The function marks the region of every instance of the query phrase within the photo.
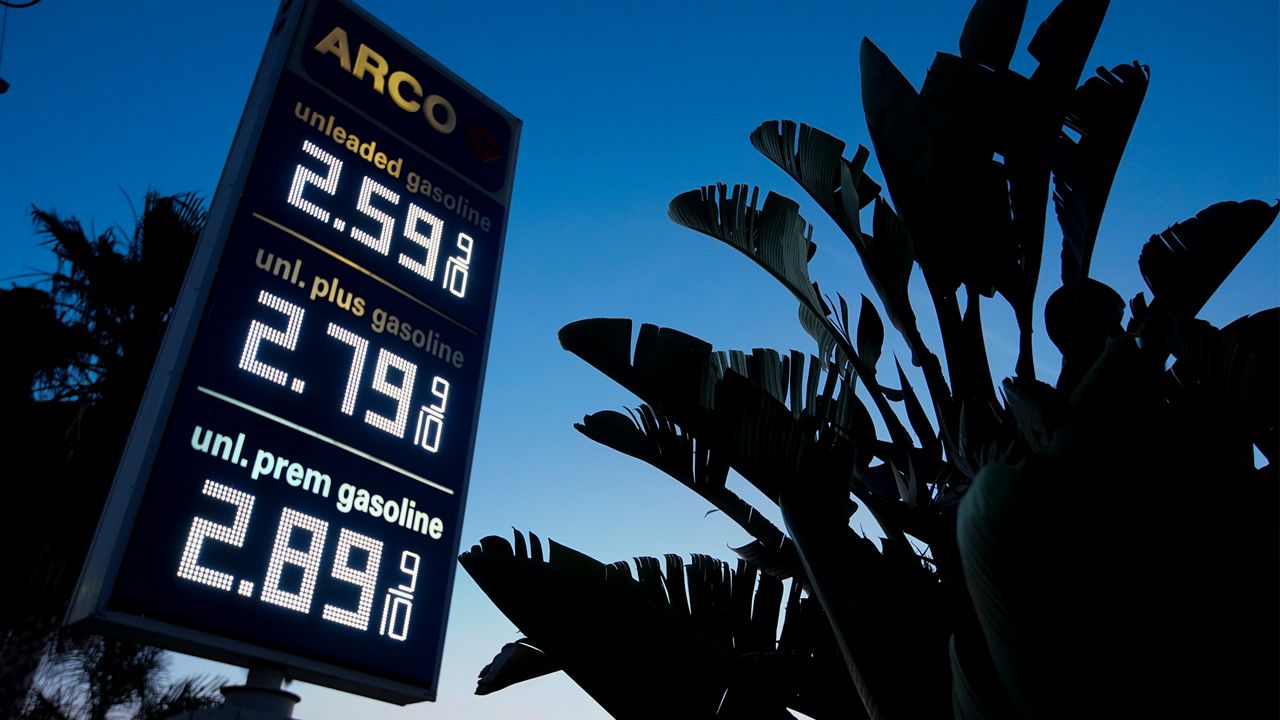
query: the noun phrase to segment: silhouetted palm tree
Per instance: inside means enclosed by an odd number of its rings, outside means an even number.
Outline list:
[[[109,717],[139,720],[164,720],[180,712],[200,709],[216,704],[218,681],[204,678],[189,678],[173,681],[168,677],[164,653],[152,647],[94,636],[64,638],[46,658],[37,680],[34,694],[19,720],[105,720]]]
[[[0,332],[22,341],[8,343],[0,367],[0,393],[17,422],[3,436],[3,454],[9,464],[8,501],[0,505],[0,540],[5,547],[25,549],[11,554],[11,574],[0,590],[0,714],[15,717],[25,701],[40,661],[55,635],[83,561],[174,302],[205,218],[202,200],[192,194],[165,196],[150,191],[131,232],[115,226],[91,238],[78,220],[33,208],[35,228],[56,257],[56,268],[46,279],[47,288],[21,286],[0,292]]]

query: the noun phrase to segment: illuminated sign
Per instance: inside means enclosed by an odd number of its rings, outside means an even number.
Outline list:
[[[141,409],[69,618],[176,649],[246,665],[277,665],[294,677],[400,703],[434,698],[454,571],[510,195],[518,121],[372,19],[340,0],[313,0],[282,9],[161,356]]]

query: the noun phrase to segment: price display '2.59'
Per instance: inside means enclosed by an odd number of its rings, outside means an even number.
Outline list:
[[[287,197],[287,202],[322,223],[329,224],[340,233],[349,230],[349,238],[384,257],[390,257],[398,223],[400,230],[399,238],[413,245],[397,252],[396,259],[398,264],[419,276],[426,283],[436,283],[442,243],[446,233],[444,222],[441,218],[414,202],[407,203],[407,210],[397,224],[402,195],[367,175],[361,179],[355,210],[373,221],[374,226],[367,230],[336,216],[329,210],[305,196],[307,187],[314,187],[318,193],[336,196],[344,165],[342,160],[310,141],[303,141],[302,151],[324,164],[324,176],[301,163],[297,165]],[[456,232],[450,240],[452,254],[446,262],[440,287],[459,299],[466,296],[475,240],[465,232]]]

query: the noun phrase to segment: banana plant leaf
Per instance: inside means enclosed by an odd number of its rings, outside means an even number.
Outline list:
[[[1028,46],[1028,51],[1039,63],[1030,80],[1039,85],[1046,96],[1055,96],[1054,103],[1065,101],[1065,96],[1074,90],[1091,52],[1109,4],[1109,0],[1062,0],[1039,26]]]
[[[867,366],[874,371],[882,353],[885,334],[883,324],[875,307],[867,297],[863,294],[857,329],[857,349]]]
[[[740,350],[718,351],[712,354],[711,358],[715,379],[719,379],[731,371],[748,378],[780,402],[789,404],[793,415],[798,418],[803,414],[813,414],[817,401],[817,390],[823,378],[822,363],[818,357],[808,357],[808,378],[805,373],[806,355],[794,349],[785,355],[773,349],[756,348],[749,353]]]
[[[753,509],[722,487],[729,465],[774,502],[785,489],[779,478],[801,478],[812,489],[822,487],[829,508],[840,508],[847,518],[856,506],[847,497],[850,491],[866,502],[889,537],[900,538],[904,529],[938,548],[941,555],[953,556],[954,493],[968,482],[957,469],[942,461],[937,440],[913,391],[907,398],[907,413],[918,426],[925,450],[911,449],[910,444],[878,442],[870,415],[842,378],[827,372],[825,387],[818,393],[819,372],[811,358],[807,383],[799,378],[800,356],[796,352],[787,360],[770,351],[755,350],[749,355],[741,352],[711,353],[717,375],[724,375],[716,385],[714,402],[701,436],[686,433],[654,409],[642,409],[636,418],[609,412],[589,416],[579,430],[596,440],[655,465],[705,497],[758,539],[744,547],[745,556],[768,564],[773,574],[798,572],[790,542],[753,518]],[[889,463],[897,463],[910,493],[872,497],[874,491],[860,480],[877,456]],[[795,394],[802,386],[805,390],[802,403]],[[789,411],[783,401],[789,397],[793,403]]]
[[[840,364],[847,364],[866,380],[874,403],[895,439],[909,442],[909,437],[888,403],[884,389],[874,382],[874,371],[863,362],[849,338],[828,317],[830,310],[822,299],[818,286],[809,279],[807,263],[817,249],[811,239],[813,227],[801,219],[796,202],[771,192],[767,195],[763,207],[758,207],[758,189],[752,189],[749,198],[747,185],[736,185],[731,194],[726,185],[721,184],[683,193],[672,200],[668,209],[669,216],[674,222],[724,242],[753,260],[787,288],[800,302],[801,325],[818,341],[823,358],[832,347],[840,353]]]
[[[942,458],[942,448],[941,444],[924,408],[910,384],[900,364],[894,360],[904,394],[905,404],[908,418],[920,444],[921,449],[928,455],[940,462]]]
[[[1175,360],[1169,370],[1171,382],[1182,388],[1200,407],[1199,412],[1218,419],[1214,426],[1228,429],[1247,439],[1271,461],[1277,451],[1277,417],[1280,413],[1275,401],[1280,374],[1276,353],[1277,331],[1280,327],[1280,309],[1274,309],[1243,318],[1219,330],[1206,322],[1170,313],[1163,323],[1147,323],[1167,332],[1164,338],[1155,339],[1149,331],[1142,336],[1156,347],[1166,347]],[[1243,467],[1253,467],[1252,447],[1240,442],[1234,458],[1222,458],[1223,463],[1234,462]]]
[[[633,353],[632,346],[632,321],[628,319],[596,318],[569,323],[560,329],[558,336],[562,347],[581,358],[647,403],[675,419],[681,426],[693,430],[699,427],[712,404],[716,377],[710,360],[711,346],[704,341],[676,330],[645,324],[641,326]]]
[[[884,179],[898,212],[910,228],[915,217],[927,214],[927,195],[930,179],[927,119],[919,95],[909,81],[874,43],[864,37],[860,50],[862,100],[869,132],[877,157],[885,175]],[[913,240],[919,242],[913,233]]]
[[[831,428],[821,428],[807,418],[797,419],[780,403],[742,376],[731,372],[717,384],[712,441],[717,449],[727,453],[732,467],[768,497],[776,501],[787,482],[799,480],[814,488],[821,487],[825,497],[848,518],[855,509],[848,495],[851,478],[870,464],[875,449],[874,428],[868,415],[854,425],[856,434],[853,438]],[[857,400],[851,393],[845,393],[842,398]]]
[[[691,717],[788,718],[787,705],[803,706],[817,717],[846,717],[819,697],[802,699],[799,689],[785,685],[787,675],[805,676],[821,638],[802,638],[808,630],[791,625],[788,649],[783,653],[775,639],[783,593],[782,582],[740,562],[736,570],[711,557],[695,555],[686,567],[676,556],[668,556],[664,576],[654,558],[636,559],[639,578],[632,578],[625,563],[607,565],[553,542],[545,562],[538,551],[526,556],[523,538],[513,547],[505,539],[490,536],[458,559],[488,597],[526,634],[527,642],[547,655],[542,667],[558,666],[615,718]],[[795,664],[793,672],[764,676],[760,656],[772,656],[771,662]]]
[[[1028,345],[1030,298],[1022,289],[1029,264],[1011,224],[1009,179],[1002,165],[992,159],[999,139],[1008,135],[1009,110],[1019,78],[1006,71],[1000,74],[960,57],[939,54],[920,94],[870,41],[864,40],[862,56],[863,96],[869,129],[891,194],[911,239],[915,260],[920,264],[935,304],[951,377],[951,387],[959,398],[994,401],[986,360],[974,351],[975,334],[961,319],[955,291],[963,284],[969,289],[971,311],[976,310],[973,293],[989,295],[998,287],[1012,300]],[[930,373],[931,392],[939,392],[943,384]]]
[[[910,303],[908,293],[911,270],[914,261],[912,240],[902,220],[882,198],[877,198],[873,214],[873,235],[863,235],[859,250],[869,277],[883,303],[890,320],[912,352],[911,363],[923,370],[937,420],[941,423],[951,412],[952,396],[937,356],[928,348],[919,332],[916,317]]]
[[[870,717],[883,717],[884,712],[907,712],[907,716],[932,716],[928,710],[944,707],[948,692],[944,687],[922,688],[889,671],[896,659],[905,664],[935,663],[944,671],[946,660],[940,626],[929,620],[923,604],[937,591],[916,557],[881,554],[870,542],[854,534],[847,523],[855,505],[849,500],[852,468],[860,462],[848,453],[860,444],[846,445],[836,436],[808,431],[775,399],[742,377],[731,373],[717,385],[714,427],[721,432],[719,445],[733,454],[733,467],[768,496],[778,499],[789,532],[805,534],[804,542],[793,534],[805,571],[834,628],[850,676]],[[891,619],[901,622],[891,641],[883,627]],[[891,658],[883,668],[876,664],[876,657]]]
[[[817,392],[823,377],[822,362],[811,357],[806,377],[804,354],[794,351],[785,357],[772,350],[756,349],[748,356],[737,351],[713,353],[710,345],[699,339],[675,330],[644,324],[632,352],[632,322],[628,319],[597,318],[579,321],[564,326],[558,334],[562,347],[580,357],[696,436],[714,402],[715,383],[731,368],[748,377],[781,402],[790,402],[794,416],[821,414],[820,407],[836,407],[830,401],[841,378],[827,372],[827,387],[822,396]],[[827,415],[826,419],[838,423],[841,417]]]
[[[1045,309],[1046,332],[1062,354],[1062,367],[1057,384],[1058,388],[1069,393],[1096,361],[1110,340],[1123,334],[1124,300],[1116,291],[1102,282],[1084,276],[1078,282],[1063,285],[1048,298]]]
[[[731,193],[726,185],[719,184],[685,192],[671,200],[667,213],[673,222],[721,241],[750,258],[786,287],[801,302],[802,314],[806,309],[816,323],[805,327],[820,345],[824,359],[831,348],[840,347],[842,339],[826,319],[829,312],[816,285],[808,276],[808,262],[817,250],[812,240],[812,227],[799,215],[798,206],[794,201],[771,192],[766,197],[763,207],[758,207],[759,189],[735,184]],[[847,356],[852,355],[852,349],[846,342],[842,348]]]
[[[1112,340],[1065,404],[1047,447],[1016,465],[990,464],[980,472],[962,502],[957,530],[966,581],[1003,699],[982,696],[983,701],[1007,702],[1019,717],[1067,718],[1088,715],[1103,706],[1121,716],[1201,717],[1274,714],[1278,708],[1267,678],[1278,669],[1274,655],[1275,607],[1280,597],[1274,578],[1255,570],[1277,563],[1276,473],[1254,470],[1247,439],[1218,410],[1223,399],[1210,382],[1176,382],[1165,369],[1162,350],[1129,334]],[[971,668],[961,655],[963,676],[982,686],[981,662]],[[1226,351],[1214,367],[1236,373],[1240,368]],[[957,717],[971,716],[980,710],[956,708]]]
[[[773,350],[754,350],[750,356],[728,353],[713,353],[709,344],[681,332],[648,324],[642,325],[633,355],[631,348],[631,321],[626,319],[590,319],[564,325],[559,335],[563,348],[578,355],[696,437],[709,437],[708,418],[715,405],[721,377],[737,357],[750,382],[767,389],[765,394],[779,402],[790,397],[792,417],[833,424],[843,435],[861,440],[860,445],[866,449],[860,467],[869,462],[874,440],[874,427],[866,409],[854,393],[848,380],[827,370],[825,391],[817,393],[822,367],[811,359],[807,380],[803,376],[800,355],[793,353],[784,359]],[[889,426],[892,437],[909,446],[910,438],[881,393],[872,395],[885,403],[883,410],[892,421]]]
[[[851,161],[843,160],[844,142],[810,126],[789,121],[767,121],[750,134],[753,146],[785,171],[803,187],[849,237],[893,323],[903,331],[915,358],[928,352],[919,334],[907,294],[912,255],[910,239],[895,216],[898,227],[886,227],[885,213],[893,213],[879,196],[881,188],[863,172],[870,151],[860,146]],[[819,343],[824,355],[835,347],[835,339],[823,336],[830,329],[802,306],[802,322]],[[876,201],[875,236],[886,235],[880,240],[861,232],[859,211]],[[875,359],[864,360],[867,366],[874,371]]]
[[[879,195],[881,187],[863,172],[870,151],[859,145],[852,160],[843,160],[845,142],[809,125],[775,120],[762,123],[750,136],[750,141],[759,152],[779,166],[803,187],[849,237],[854,238],[860,230],[857,211],[867,206]],[[859,198],[852,211],[844,203],[841,195],[843,174],[848,174]]]
[[[1062,281],[1064,285],[1077,285],[1087,278],[1103,212],[1118,166],[1140,110],[1150,79],[1149,68],[1136,62],[1111,69],[1098,68],[1096,74],[1075,91],[1065,118],[1066,125],[1081,136],[1078,143],[1061,134],[1053,153],[1051,164],[1054,181],[1054,205],[1063,234],[1062,263]]]
[[[1008,176],[1002,163],[993,160],[993,155],[1009,153],[1014,101],[1022,99],[1026,80],[1006,70],[995,70],[970,59],[939,53],[919,95],[869,41],[863,52],[864,96],[869,126],[890,191],[911,234],[917,259],[931,284],[943,292],[952,292],[963,283],[988,296],[998,287],[1012,288],[1019,274],[1019,248],[1012,234]],[[877,96],[867,87],[868,80],[879,80]],[[895,161],[908,164],[895,169]]]
[[[1027,0],[978,0],[970,11],[962,32],[959,45],[962,57],[993,69],[1007,69],[1016,48],[1027,6]]]
[[[816,250],[812,240],[812,227],[799,214],[798,206],[794,201],[771,192],[766,196],[763,207],[758,207],[759,189],[741,185],[734,186],[731,194],[727,185],[719,184],[684,193],[671,200],[668,211],[671,221],[720,240],[741,252],[769,272],[799,299],[816,311],[825,310],[820,296],[808,275],[808,262]]]
[[[1138,261],[1144,280],[1153,293],[1152,307],[1161,306],[1183,315],[1195,316],[1230,273],[1272,224],[1280,210],[1280,202],[1270,205],[1258,199],[1240,202],[1223,202],[1209,206],[1192,218],[1179,223],[1152,237],[1143,247]]]
[[[1021,378],[1008,378],[1002,384],[1006,409],[1012,417],[1019,432],[1031,452],[1038,452],[1047,448],[1053,431],[1060,417],[1062,401],[1060,394],[1056,392],[1054,387],[1040,381],[1028,380]]]
[[[741,556],[781,580],[791,577],[801,571],[792,541],[762,514],[726,486],[729,463],[719,459],[720,453],[695,439],[648,406],[642,406],[628,416],[611,410],[586,416],[575,428],[587,437],[608,447],[646,462],[664,472],[708,501],[755,539],[753,543],[734,550]]]
[[[528,639],[521,638],[516,641],[506,644],[489,664],[480,671],[475,695],[486,695],[524,681],[547,675],[562,669],[543,652],[532,645]]]
[[[859,243],[855,243],[863,260],[869,278],[882,301],[891,322],[899,331],[912,351],[912,365],[922,366],[925,357],[933,357],[920,336],[915,315],[908,297],[910,277],[914,259],[912,239],[901,219],[883,198],[877,198],[873,209],[872,235],[862,235]]]
[[[879,553],[871,542],[850,532],[847,521],[822,492],[811,493],[803,486],[787,488],[779,502],[788,530],[792,533],[808,578],[830,622],[850,678],[869,718],[918,717],[946,717],[949,700],[943,627],[934,611],[939,589],[915,558]]]
[[[1249,353],[1254,357],[1254,389],[1247,416],[1249,421],[1254,443],[1273,465],[1280,461],[1280,406],[1268,400],[1280,397],[1280,307],[1271,309],[1237,319],[1222,329],[1222,335],[1233,338]]]
[[[1076,88],[1099,31],[1109,0],[1063,0],[1039,26],[1028,47],[1038,66],[1014,102],[1012,131],[1005,139],[1008,144],[1005,161],[1008,170],[1014,239],[1021,251],[1021,282],[1010,291],[1002,291],[1013,305],[1020,332],[1019,355],[1016,368],[1018,377],[1030,380],[1035,378],[1032,345],[1033,302],[1039,278],[1046,225],[1045,211],[1055,150],[1063,141],[1062,126],[1070,110],[1081,108]],[[1100,188],[1106,164],[1105,160],[1098,163],[1099,173],[1093,178],[1095,189]],[[1105,192],[1093,198],[1105,200]],[[1080,118],[1090,117],[1087,111]]]
[[[1026,3],[982,2],[974,6],[961,39],[961,57],[939,54],[919,94],[873,43],[864,39],[862,49],[863,102],[869,129],[890,192],[913,238],[915,251],[934,297],[956,394],[970,400],[993,400],[985,385],[969,383],[983,368],[968,369],[979,357],[960,358],[974,337],[965,334],[952,298],[961,283],[984,296],[998,289],[1013,306],[1020,333],[1017,369],[1019,377],[1035,378],[1031,341],[1033,300],[1041,261],[1049,176],[1049,149],[1057,140],[1068,102],[1100,26],[1107,2],[1064,0],[1040,27],[1031,42],[1031,52],[1041,63],[1029,82],[1007,69]]]
[[[926,200],[931,211],[922,218],[907,218],[923,272],[940,288],[952,291],[961,284],[989,298],[997,288],[1009,296],[1020,278],[1021,253],[1013,233],[1007,169],[992,156],[1009,152],[1006,140],[1012,134],[1010,123],[1014,115],[1009,106],[1019,98],[1025,79],[1008,71],[997,71],[961,57],[938,52],[919,94],[928,122],[930,183]]]

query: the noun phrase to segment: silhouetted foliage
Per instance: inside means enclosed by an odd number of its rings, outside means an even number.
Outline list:
[[[175,300],[206,216],[201,199],[193,195],[163,196],[150,191],[131,231],[115,226],[91,238],[78,220],[32,208],[35,228],[56,258],[56,269],[35,287],[15,287],[0,291],[0,318],[8,337],[24,338],[5,349],[0,384],[5,403],[23,419],[2,435],[9,476],[7,502],[0,505],[0,539],[6,547],[28,549],[9,555],[8,581],[0,586],[0,715],[15,718],[24,706],[42,656],[51,648],[87,550]],[[48,513],[59,522],[36,524],[29,521],[34,512]],[[114,652],[111,657],[124,659],[128,653]]]
[[[164,653],[151,647],[94,636],[65,635],[47,656],[33,695],[19,720],[92,720],[129,717],[133,720],[164,720],[182,712],[210,707],[222,701],[216,690],[222,682],[208,678],[189,678],[173,681],[168,677]]]
[[[899,364],[892,380],[877,372],[886,330],[874,303],[863,295],[854,321],[844,296],[826,296],[809,277],[813,232],[793,200],[745,186],[710,185],[674,198],[670,218],[744,253],[792,292],[818,352],[722,351],[674,329],[643,325],[633,346],[631,320],[587,319],[562,328],[561,345],[634,393],[644,403],[629,414],[600,411],[576,426],[585,436],[660,469],[720,509],[752,537],[736,570],[702,556],[635,559],[638,581],[625,564],[603,565],[555,544],[544,562],[538,540],[486,538],[459,560],[526,637],[507,647],[481,675],[481,694],[561,668],[615,717],[768,717],[792,708],[817,718],[1011,718],[1276,716],[1280,661],[1280,483],[1277,479],[1280,309],[1265,310],[1218,329],[1194,316],[1280,213],[1280,202],[1220,203],[1153,236],[1136,260],[1153,298],[1124,299],[1089,274],[1103,208],[1148,86],[1149,70],[1135,61],[1080,79],[1107,7],[1106,0],[1064,0],[1037,29],[1027,49],[1039,65],[1029,78],[1008,69],[1027,7],[1025,0],[977,0],[960,37],[960,55],[938,54],[919,92],[874,44],[864,39],[861,50],[862,104],[892,205],[864,170],[869,154],[805,124],[770,120],[750,135],[751,144],[793,178],[851,241],[891,326],[902,336],[925,383],[919,392]],[[1050,200],[1062,229],[1061,284],[1048,298],[1044,326],[1063,357],[1055,385],[1038,380],[1031,352],[1032,315]],[[980,306],[998,294],[1011,305],[1021,334],[1015,376],[994,384],[984,343]],[[945,363],[926,346],[906,290],[917,265],[933,302]],[[730,468],[778,506],[785,528],[778,528],[728,487]],[[886,535],[880,547],[849,528],[856,501],[872,512]],[[782,594],[788,598],[780,637],[770,623]],[[889,438],[877,438],[876,415]]]

